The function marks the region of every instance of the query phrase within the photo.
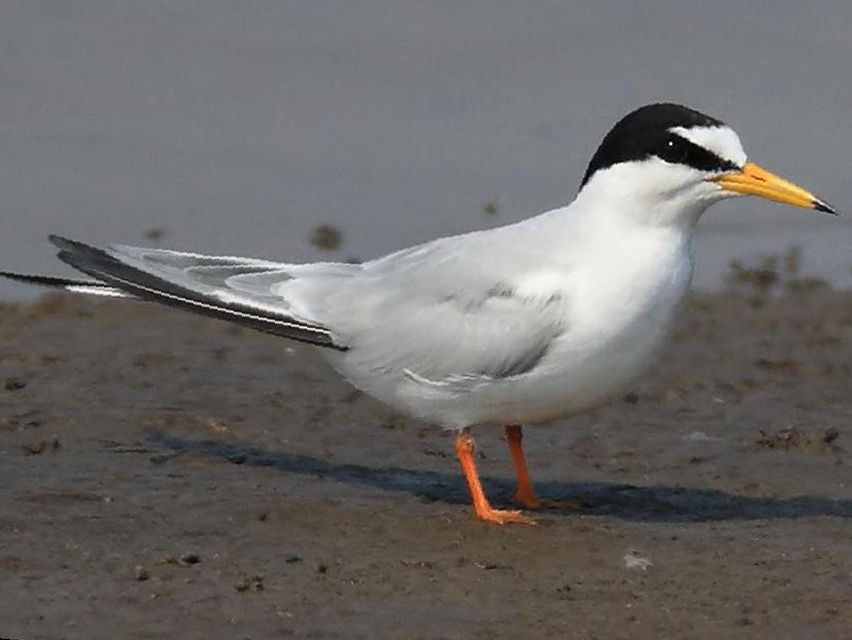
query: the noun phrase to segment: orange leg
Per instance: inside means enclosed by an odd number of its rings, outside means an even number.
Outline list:
[[[530,478],[522,445],[523,434],[521,425],[506,425],[505,430],[505,437],[513,459],[517,478],[517,488],[513,499],[527,509],[539,509],[543,507],[552,508],[582,508],[581,504],[574,501],[560,501],[542,500],[537,497]]]
[[[541,503],[536,494],[530,478],[522,445],[523,434],[521,425],[506,425],[505,430],[505,438],[511,453],[516,472],[517,484],[514,500],[527,508],[536,509],[541,508]]]
[[[477,472],[474,457],[474,444],[473,439],[466,428],[457,433],[455,440],[456,452],[469,488],[475,513],[482,520],[486,522],[500,525],[511,523],[536,524],[534,519],[518,511],[494,509],[487,500]]]

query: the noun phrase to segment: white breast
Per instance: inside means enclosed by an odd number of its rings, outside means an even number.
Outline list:
[[[565,311],[567,331],[555,342],[545,358],[528,376],[503,381],[479,390],[475,411],[463,417],[472,422],[510,422],[533,423],[585,412],[625,392],[656,360],[668,336],[674,316],[688,288],[693,268],[690,237],[658,229],[659,233],[635,234],[598,257],[586,256],[564,284],[569,304]]]
[[[589,233],[575,227],[571,234],[585,233],[583,241],[572,243],[574,250],[570,267],[551,260],[517,274],[516,291],[530,297],[558,298],[564,331],[554,339],[537,365],[522,374],[495,378],[459,375],[436,381],[420,377],[414,372],[363,370],[345,355],[332,354],[332,362],[341,373],[362,389],[406,413],[452,429],[483,423],[533,423],[587,411],[621,393],[653,362],[666,338],[675,312],[689,284],[692,270],[691,234],[669,229],[644,228],[621,234],[593,226]]]

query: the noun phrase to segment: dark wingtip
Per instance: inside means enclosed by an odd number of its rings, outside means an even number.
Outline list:
[[[51,243],[59,249],[66,250],[75,246],[80,246],[80,243],[58,235],[51,234],[48,235],[48,239]]]
[[[839,216],[840,214],[836,209],[827,203],[819,199],[815,199],[812,207],[816,210],[834,215]]]
[[[77,279],[18,273],[16,272],[0,271],[0,277],[6,278],[10,280],[22,283],[46,287],[57,288],[79,287],[84,286],[96,288],[106,288],[109,286],[101,282]]]
[[[0,271],[0,277],[19,282],[28,283],[33,276],[27,274],[15,273],[17,272]]]

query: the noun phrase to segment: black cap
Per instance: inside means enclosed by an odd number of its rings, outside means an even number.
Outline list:
[[[580,186],[584,186],[595,172],[620,163],[643,160],[654,155],[674,164],[683,164],[704,171],[729,171],[739,169],[733,163],[694,143],[669,131],[676,127],[688,128],[697,127],[721,127],[726,126],[723,122],[690,108],[678,104],[658,103],[641,107],[622,118],[604,138],[591,160]]]

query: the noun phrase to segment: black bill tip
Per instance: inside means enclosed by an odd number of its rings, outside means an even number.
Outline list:
[[[833,207],[827,203],[819,199],[814,199],[813,206],[815,210],[827,213],[834,215],[840,215],[840,213]]]

